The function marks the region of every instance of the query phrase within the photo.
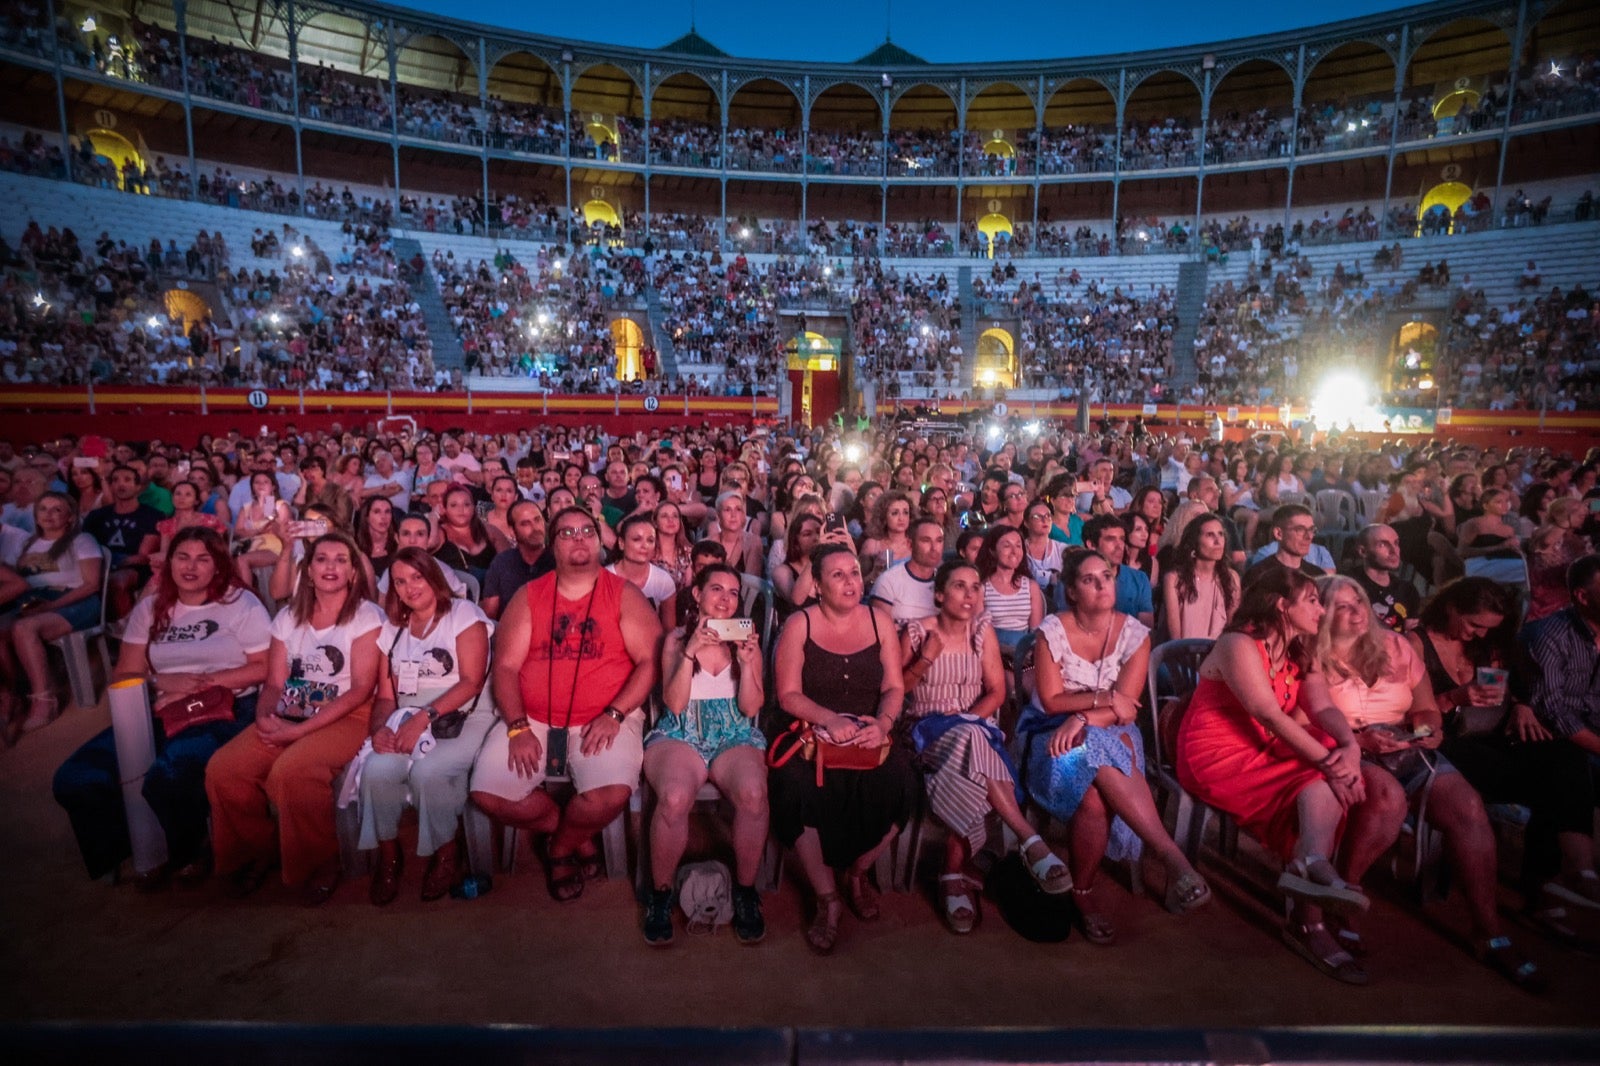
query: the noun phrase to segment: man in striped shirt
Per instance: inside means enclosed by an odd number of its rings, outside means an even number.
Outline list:
[[[1545,726],[1555,735],[1569,740],[1594,757],[1600,757],[1600,554],[1587,554],[1571,564],[1566,578],[1573,602],[1569,607],[1525,627],[1519,638],[1528,659],[1529,703]]]

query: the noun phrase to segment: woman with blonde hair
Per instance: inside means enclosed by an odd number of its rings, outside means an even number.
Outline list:
[[[1425,804],[1429,827],[1444,834],[1449,864],[1468,905],[1477,957],[1517,985],[1533,989],[1543,986],[1543,974],[1505,937],[1497,908],[1497,863],[1495,837],[1479,794],[1439,750],[1445,728],[1425,663],[1405,637],[1378,623],[1365,590],[1352,578],[1336,575],[1318,580],[1318,594],[1326,609],[1315,640],[1316,663],[1326,680],[1329,698],[1347,721],[1360,748],[1368,795],[1399,790],[1413,807]],[[1356,884],[1383,852],[1380,838],[1354,842],[1344,856],[1345,876]],[[1336,922],[1336,937],[1343,947],[1359,950],[1363,942],[1350,917]]]

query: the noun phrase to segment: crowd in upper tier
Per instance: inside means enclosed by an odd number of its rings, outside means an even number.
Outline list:
[[[954,935],[971,931],[1004,862],[1096,945],[1116,941],[1116,919],[1097,887],[1105,861],[1145,861],[1158,900],[1177,915],[1209,902],[1211,887],[1164,825],[1155,792],[1177,790],[1230,817],[1264,852],[1286,904],[1285,944],[1337,981],[1366,983],[1365,953],[1384,951],[1362,882],[1421,802],[1466,904],[1466,938],[1479,959],[1523,988],[1541,988],[1545,975],[1501,915],[1488,803],[1525,807],[1519,891],[1524,918],[1557,945],[1594,946],[1600,913],[1592,831],[1600,737],[1600,448],[1577,460],[1538,448],[1486,451],[1445,442],[1194,440],[1108,423],[1087,434],[1020,424],[966,427],[901,421],[853,432],[743,426],[632,434],[533,426],[514,433],[297,431],[166,441],[73,437],[0,450],[0,715],[6,744],[50,725],[63,710],[46,645],[108,618],[119,647],[114,678],[147,682],[157,752],[141,788],[165,831],[167,861],[136,870],[142,890],[217,877],[232,895],[253,893],[274,873],[312,905],[333,897],[341,880],[336,814],[376,860],[366,894],[382,907],[406,884],[401,813],[415,806],[423,900],[439,899],[467,875],[460,820],[477,816],[542,835],[549,894],[572,902],[603,866],[596,839],[648,782],[642,937],[657,946],[676,937],[675,905],[719,888],[679,879],[693,799],[709,780],[731,802],[733,865],[721,890],[736,938],[752,944],[767,934],[758,882],[769,837],[793,854],[812,903],[804,940],[821,955],[880,910],[874,863],[921,816],[946,828],[934,910]],[[66,759],[53,784],[93,877],[130,858],[114,732],[106,730]],[[1043,838],[1029,809],[1067,823],[1066,841]],[[541,786],[569,779],[572,798]]]

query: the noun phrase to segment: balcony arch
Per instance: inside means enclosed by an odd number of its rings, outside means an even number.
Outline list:
[[[1529,29],[1524,51],[1524,59],[1533,74],[1538,75],[1549,70],[1551,63],[1559,63],[1569,75],[1580,56],[1600,53],[1600,5],[1593,0],[1565,0],[1552,6]]]
[[[1000,177],[1033,173],[1034,143],[1038,112],[1031,97],[1018,86],[1009,82],[1000,82],[985,87],[968,102],[966,110],[965,172],[969,175]]]
[[[350,15],[337,12],[321,11],[311,15],[300,24],[297,40],[298,61],[303,71],[306,66],[325,65],[348,74],[387,78],[387,59],[388,35],[381,22],[368,23]]]
[[[1015,341],[1011,333],[1003,328],[993,327],[979,334],[975,356],[975,378],[978,385],[985,388],[1000,387],[1007,389],[1014,388],[1016,379]]]
[[[1387,100],[1392,98],[1395,85],[1395,60],[1389,52],[1370,41],[1357,40],[1343,43],[1318,55],[1308,70],[1302,94],[1302,105],[1308,107],[1378,99]],[[1310,49],[1307,56],[1315,55],[1318,49]]]
[[[643,163],[643,93],[637,81],[624,70],[610,64],[598,63],[585,68],[572,80],[571,105],[574,114],[572,136],[574,157],[589,156],[600,160],[635,163]]]
[[[1511,66],[1511,43],[1504,29],[1482,18],[1466,17],[1435,28],[1416,44],[1407,66],[1406,86],[1421,89],[1455,83],[1460,78],[1492,77],[1505,74]]]
[[[456,42],[441,36],[430,34],[418,34],[410,37],[396,51],[396,74],[401,87],[414,86],[467,95],[475,100],[478,95],[476,59],[465,52]]]
[[[993,258],[998,246],[1002,240],[1009,242],[1014,232],[1013,222],[1005,213],[992,210],[979,218],[976,224],[977,231],[985,238],[984,244],[989,258]]]
[[[883,174],[882,124],[883,112],[880,102],[862,86],[849,82],[840,82],[827,87],[816,94],[808,109],[810,132],[807,167],[809,173],[821,175],[858,176],[876,178]]]
[[[1282,158],[1288,155],[1292,133],[1294,92],[1292,74],[1276,59],[1252,58],[1235,65],[1213,84],[1209,115],[1206,160],[1208,166],[1233,162]]]
[[[640,380],[644,375],[644,362],[643,358],[644,340],[643,333],[637,322],[627,316],[619,316],[611,321],[611,335],[616,359],[615,376],[618,381],[626,382]]]
[[[959,119],[956,102],[947,90],[937,85],[918,84],[909,86],[894,99],[890,114],[888,172],[890,176],[956,176],[960,144],[958,131]]]
[[[701,75],[694,72],[679,72],[660,81],[651,91],[650,128],[651,162],[656,165],[685,166],[717,168],[721,165],[722,139],[722,108],[719,92]]]
[[[1167,169],[1196,165],[1195,131],[1199,124],[1201,109],[1200,88],[1189,75],[1175,70],[1155,70],[1138,80],[1126,99],[1122,146],[1123,167],[1127,169]]]
[[[802,103],[796,89],[776,79],[759,77],[742,82],[731,94],[728,101],[728,169],[745,171],[797,172],[801,169],[803,153],[801,138],[803,119]]]
[[[1080,77],[1071,79],[1051,89],[1047,82],[1048,96],[1043,105],[1043,132],[1036,159],[1037,170],[1042,174],[1065,174],[1109,172],[1115,167],[1117,106],[1112,90],[1099,79]]]

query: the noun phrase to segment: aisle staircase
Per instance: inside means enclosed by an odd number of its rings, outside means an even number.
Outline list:
[[[1194,349],[1194,341],[1207,296],[1207,264],[1203,261],[1185,261],[1179,265],[1176,298],[1177,324],[1174,331],[1172,348],[1174,369],[1171,383],[1175,390],[1182,390],[1194,384],[1197,378]]]
[[[973,271],[971,266],[961,266],[958,271],[959,310],[961,318],[961,342],[964,354],[960,380],[963,388],[971,389],[976,379],[977,345],[978,335],[978,309],[973,282]]]
[[[465,353],[451,317],[438,290],[437,282],[431,268],[425,267],[420,276],[409,278],[408,286],[413,297],[421,308],[429,337],[432,343],[433,359],[436,369],[459,370],[465,375]],[[393,239],[393,253],[401,263],[409,262],[420,255],[426,263],[420,242],[410,237],[397,237]]]
[[[661,373],[667,381],[676,378],[679,373],[679,366],[676,352],[670,332],[664,326],[664,311],[659,292],[652,283],[645,287],[646,311],[651,334],[651,343],[656,350]]]

